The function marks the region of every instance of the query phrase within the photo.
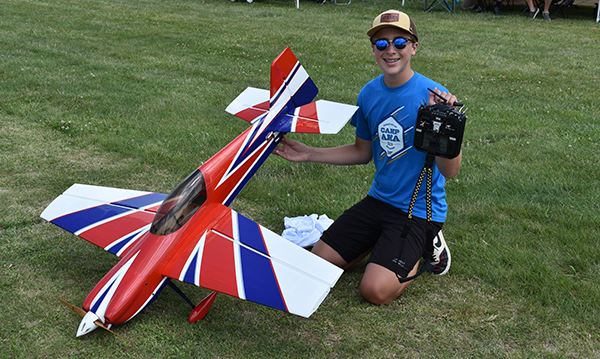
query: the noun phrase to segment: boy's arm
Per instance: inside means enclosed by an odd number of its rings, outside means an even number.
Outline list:
[[[440,157],[436,157],[436,163],[439,170],[442,175],[447,178],[451,178],[455,176],[459,173],[460,168],[462,159],[462,152],[460,152],[458,156],[452,159],[444,158]]]
[[[273,154],[277,155],[292,162],[313,162],[337,165],[347,165],[366,164],[372,159],[371,142],[357,137],[356,136],[355,143],[337,147],[327,148],[321,148],[311,147],[296,141],[291,140],[285,136],[280,144],[273,150]]]
[[[456,158],[450,159],[440,157],[436,157],[436,163],[438,168],[444,177],[449,178],[456,176],[459,172],[461,164],[462,158],[462,151]],[[448,92],[448,93],[439,91],[436,87],[434,90],[437,94],[446,99],[447,103],[452,106],[457,100],[456,96],[455,96]],[[446,103],[441,99],[430,92],[429,97],[428,105],[433,105],[437,103]]]

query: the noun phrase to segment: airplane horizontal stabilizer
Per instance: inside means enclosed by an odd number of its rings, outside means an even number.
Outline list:
[[[297,108],[292,112],[284,115],[281,121],[274,126],[273,130],[280,132],[287,132],[325,134],[337,134],[349,120],[359,107],[345,104],[323,100],[320,100]],[[253,123],[269,111],[269,91],[265,90],[249,87],[227,106],[226,111],[249,122]]]
[[[78,184],[74,184],[48,206],[41,215],[42,218],[116,255],[121,256],[125,250],[142,235],[149,230],[150,225],[159,206],[165,198],[166,194]]]
[[[259,89],[251,87],[248,87],[235,99],[230,103],[226,109],[227,112],[243,119],[249,122],[253,123],[261,116],[268,112],[270,107],[269,104],[269,97],[270,95],[268,90]]]
[[[323,100],[317,101],[295,109],[293,113],[286,115],[284,120],[280,121],[274,130],[280,132],[310,133],[321,134],[337,134],[349,120],[359,107],[350,105]]]
[[[308,318],[320,305],[343,272],[343,270],[279,236],[275,233],[226,207],[220,204],[219,212],[226,213],[213,227],[203,232],[193,245],[188,244],[185,250],[178,252],[165,268],[164,275],[185,282],[272,307]]]

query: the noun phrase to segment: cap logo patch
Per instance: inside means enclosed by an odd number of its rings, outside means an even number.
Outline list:
[[[383,23],[384,22],[398,22],[399,20],[399,14],[383,14],[380,21]]]

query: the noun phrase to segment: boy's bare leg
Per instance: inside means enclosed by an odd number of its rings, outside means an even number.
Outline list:
[[[319,240],[312,249],[312,253],[345,270],[351,267],[355,264],[359,262],[371,252],[371,248],[356,259],[348,263],[339,255],[340,254],[327,244],[320,240]]]
[[[377,305],[386,304],[396,299],[411,282],[400,283],[395,273],[384,267],[375,263],[369,263],[367,266],[360,285],[360,291],[363,297],[368,301]],[[415,275],[418,269],[418,261],[408,275],[409,276]]]
[[[411,282],[400,283],[397,278],[395,273],[384,267],[374,263],[369,263],[366,267],[360,286],[361,295],[368,301],[377,305],[386,304],[396,299]],[[363,259],[370,251],[366,252],[358,258],[348,264],[334,249],[325,243],[319,240],[312,249],[313,253],[339,267],[345,269],[349,268]],[[417,262],[411,271],[408,276],[412,276],[416,274],[419,262]]]

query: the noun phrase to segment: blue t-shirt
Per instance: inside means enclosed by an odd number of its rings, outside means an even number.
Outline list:
[[[427,103],[429,96],[428,88],[449,92],[444,87],[415,72],[411,79],[403,85],[395,88],[386,87],[382,75],[367,83],[360,92],[357,104],[359,108],[351,120],[351,124],[356,127],[356,135],[360,138],[372,142],[372,154],[376,170],[373,182],[368,195],[408,212],[410,201],[419,176],[424,166],[426,154],[415,149],[413,145],[414,129],[419,106],[423,103]],[[432,185],[432,221],[445,222],[447,209],[445,189],[445,178],[434,163]],[[426,204],[426,182],[424,179],[419,192],[413,210],[413,216],[427,219]]]

